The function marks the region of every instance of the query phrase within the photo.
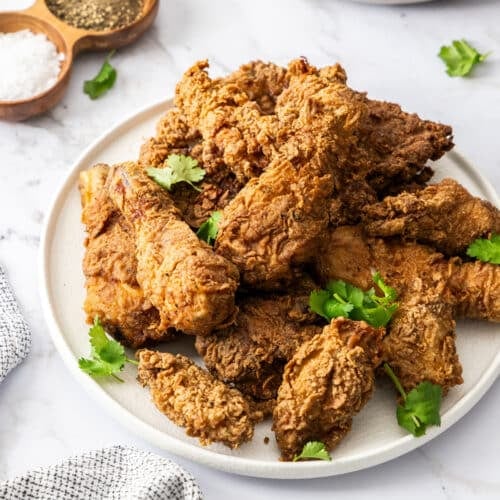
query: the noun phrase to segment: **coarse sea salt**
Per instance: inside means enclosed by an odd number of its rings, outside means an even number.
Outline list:
[[[55,84],[61,69],[61,64],[65,57],[63,53],[58,53],[56,46],[43,34],[35,33],[26,29],[11,33],[0,33],[0,100],[18,100],[30,98],[47,90]]]

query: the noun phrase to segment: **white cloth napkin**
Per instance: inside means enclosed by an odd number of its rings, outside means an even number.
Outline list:
[[[8,372],[18,364],[28,355],[31,344],[31,332],[28,325],[22,316],[15,298],[2,268],[0,266],[0,383],[4,379]]]
[[[133,500],[202,500],[202,495],[196,482],[190,474],[172,461],[149,452],[142,451],[131,447],[116,446],[110,448],[89,452],[79,456],[70,458],[57,465],[35,470],[12,480],[0,482],[0,498],[6,500],[30,499],[45,500]]]

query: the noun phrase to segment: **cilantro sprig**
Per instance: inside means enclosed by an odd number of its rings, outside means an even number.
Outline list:
[[[489,53],[485,54],[481,54],[463,39],[461,40],[454,40],[450,46],[442,46],[438,55],[443,60],[447,67],[446,72],[450,77],[464,76],[468,75],[472,70],[474,66],[484,61],[488,57]]]
[[[466,252],[468,256],[476,258],[484,262],[488,262],[494,264],[500,264],[500,234],[495,234],[489,239],[477,239],[469,245]]]
[[[396,290],[385,284],[378,272],[373,275],[374,282],[382,292],[382,296],[377,295],[373,287],[366,292],[342,280],[331,281],[326,285],[326,289],[313,291],[310,295],[309,304],[312,311],[320,315],[329,321],[337,317],[345,317],[357,320],[363,320],[375,327],[386,326],[399,305],[395,302],[397,296]]]
[[[385,373],[390,377],[399,393],[401,394],[403,401],[403,405],[398,405],[396,413],[398,424],[407,430],[417,438],[425,434],[427,427],[433,425],[440,426],[441,422],[440,413],[440,409],[442,397],[442,387],[427,381],[422,382],[408,393],[405,392],[399,380],[389,365],[385,362],[383,366]]]
[[[205,175],[205,170],[198,166],[197,160],[188,156],[182,155],[172,154],[167,157],[164,163],[164,167],[160,168],[150,167],[146,169],[147,174],[157,183],[164,188],[169,191],[171,190],[173,185],[181,182],[185,182],[189,184],[196,190],[200,192],[202,191],[192,183],[201,181]]]
[[[93,100],[98,98],[114,86],[117,76],[117,70],[109,63],[109,59],[113,56],[114,52],[113,50],[106,58],[99,72],[93,79],[85,81],[83,89],[86,94]]]
[[[123,370],[125,363],[128,362],[137,365],[136,361],[126,357],[123,346],[118,342],[107,337],[106,333],[98,317],[95,317],[93,325],[89,330],[89,337],[91,348],[91,359],[84,358],[80,358],[78,362],[80,369],[86,373],[94,377],[105,376],[111,376],[122,383],[124,381],[115,374]]]
[[[222,211],[214,211],[211,215],[199,228],[196,234],[201,239],[205,241],[210,245],[214,243],[217,236],[222,215]]]
[[[302,452],[294,457],[293,460],[294,461],[313,459],[320,460],[331,461],[331,457],[328,451],[323,443],[318,441],[308,441],[304,446]]]

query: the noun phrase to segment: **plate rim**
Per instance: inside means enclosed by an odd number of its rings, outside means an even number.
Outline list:
[[[417,439],[407,433],[389,444],[377,447],[369,452],[330,462],[318,462],[314,461],[295,463],[275,461],[276,463],[223,454],[181,440],[165,433],[145,422],[117,402],[103,389],[99,383],[78,369],[75,356],[68,344],[58,323],[52,302],[49,284],[49,259],[51,239],[56,227],[58,211],[81,168],[86,157],[106,142],[111,142],[124,129],[129,129],[131,122],[162,109],[172,103],[172,99],[163,99],[133,112],[107,129],[86,147],[72,164],[55,190],[43,222],[38,259],[38,286],[43,316],[51,338],[64,363],[76,380],[111,416],[135,435],[147,441],[154,446],[176,455],[219,470],[246,476],[279,479],[309,479],[339,475],[364,469],[387,462],[420,447],[444,432],[471,410],[493,384],[500,375],[500,351],[473,387],[442,416],[442,427],[433,427],[423,436]],[[457,151],[446,153],[467,172],[488,195],[489,199],[499,207],[499,198],[491,183]]]

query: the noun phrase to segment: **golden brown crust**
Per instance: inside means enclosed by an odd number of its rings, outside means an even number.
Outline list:
[[[357,322],[343,318],[337,318],[320,333],[303,344],[286,365],[273,416],[273,427],[283,460],[290,460],[301,451],[307,441],[322,441],[329,450],[335,447],[350,429],[353,417],[365,405],[372,393],[374,385],[374,369],[373,360],[377,358],[384,329],[375,329],[363,322]]]
[[[137,267],[133,229],[128,226],[122,215],[118,212],[109,198],[105,185],[109,170],[108,165],[100,164],[80,173],[79,183],[82,205],[82,221],[86,227],[88,235],[83,263],[83,269],[86,279],[86,295],[84,306],[89,324],[98,316],[108,332],[132,347],[139,347],[151,341],[162,341],[171,339],[173,334],[160,326],[160,320],[158,311],[145,296],[136,279]]]
[[[403,193],[385,198],[382,202],[364,207],[364,228],[369,235],[382,237],[399,236],[404,239],[415,240],[431,245],[447,255],[459,255],[477,238],[500,232],[500,211],[488,202],[472,196],[466,189],[453,179],[445,179],[439,183],[413,193]]]
[[[281,381],[284,365],[302,343],[321,331],[316,314],[310,312],[308,305],[309,294],[305,295],[261,296],[241,297],[237,304],[239,309],[234,325],[205,337],[196,337],[196,349],[202,357],[208,369],[220,379],[235,386],[245,394],[261,400],[275,399]]]
[[[201,335],[210,333],[214,328],[223,326],[231,322],[235,313],[234,296],[238,283],[238,272],[233,264],[213,252],[212,248],[198,238],[180,217],[179,213],[166,191],[146,176],[140,164],[130,162],[115,166],[110,173],[108,191],[112,200],[130,225],[134,227],[137,262],[137,280],[147,297],[158,310],[163,328],[174,328],[188,334]]]
[[[263,419],[264,411],[251,405],[236,389],[230,388],[196,365],[186,356],[141,349],[138,353],[139,364],[138,369],[138,381],[149,387],[154,402],[158,409],[176,424],[185,428],[187,435],[197,437],[204,446],[214,442],[220,442],[231,448],[237,448],[243,443],[252,439],[255,423]]]

